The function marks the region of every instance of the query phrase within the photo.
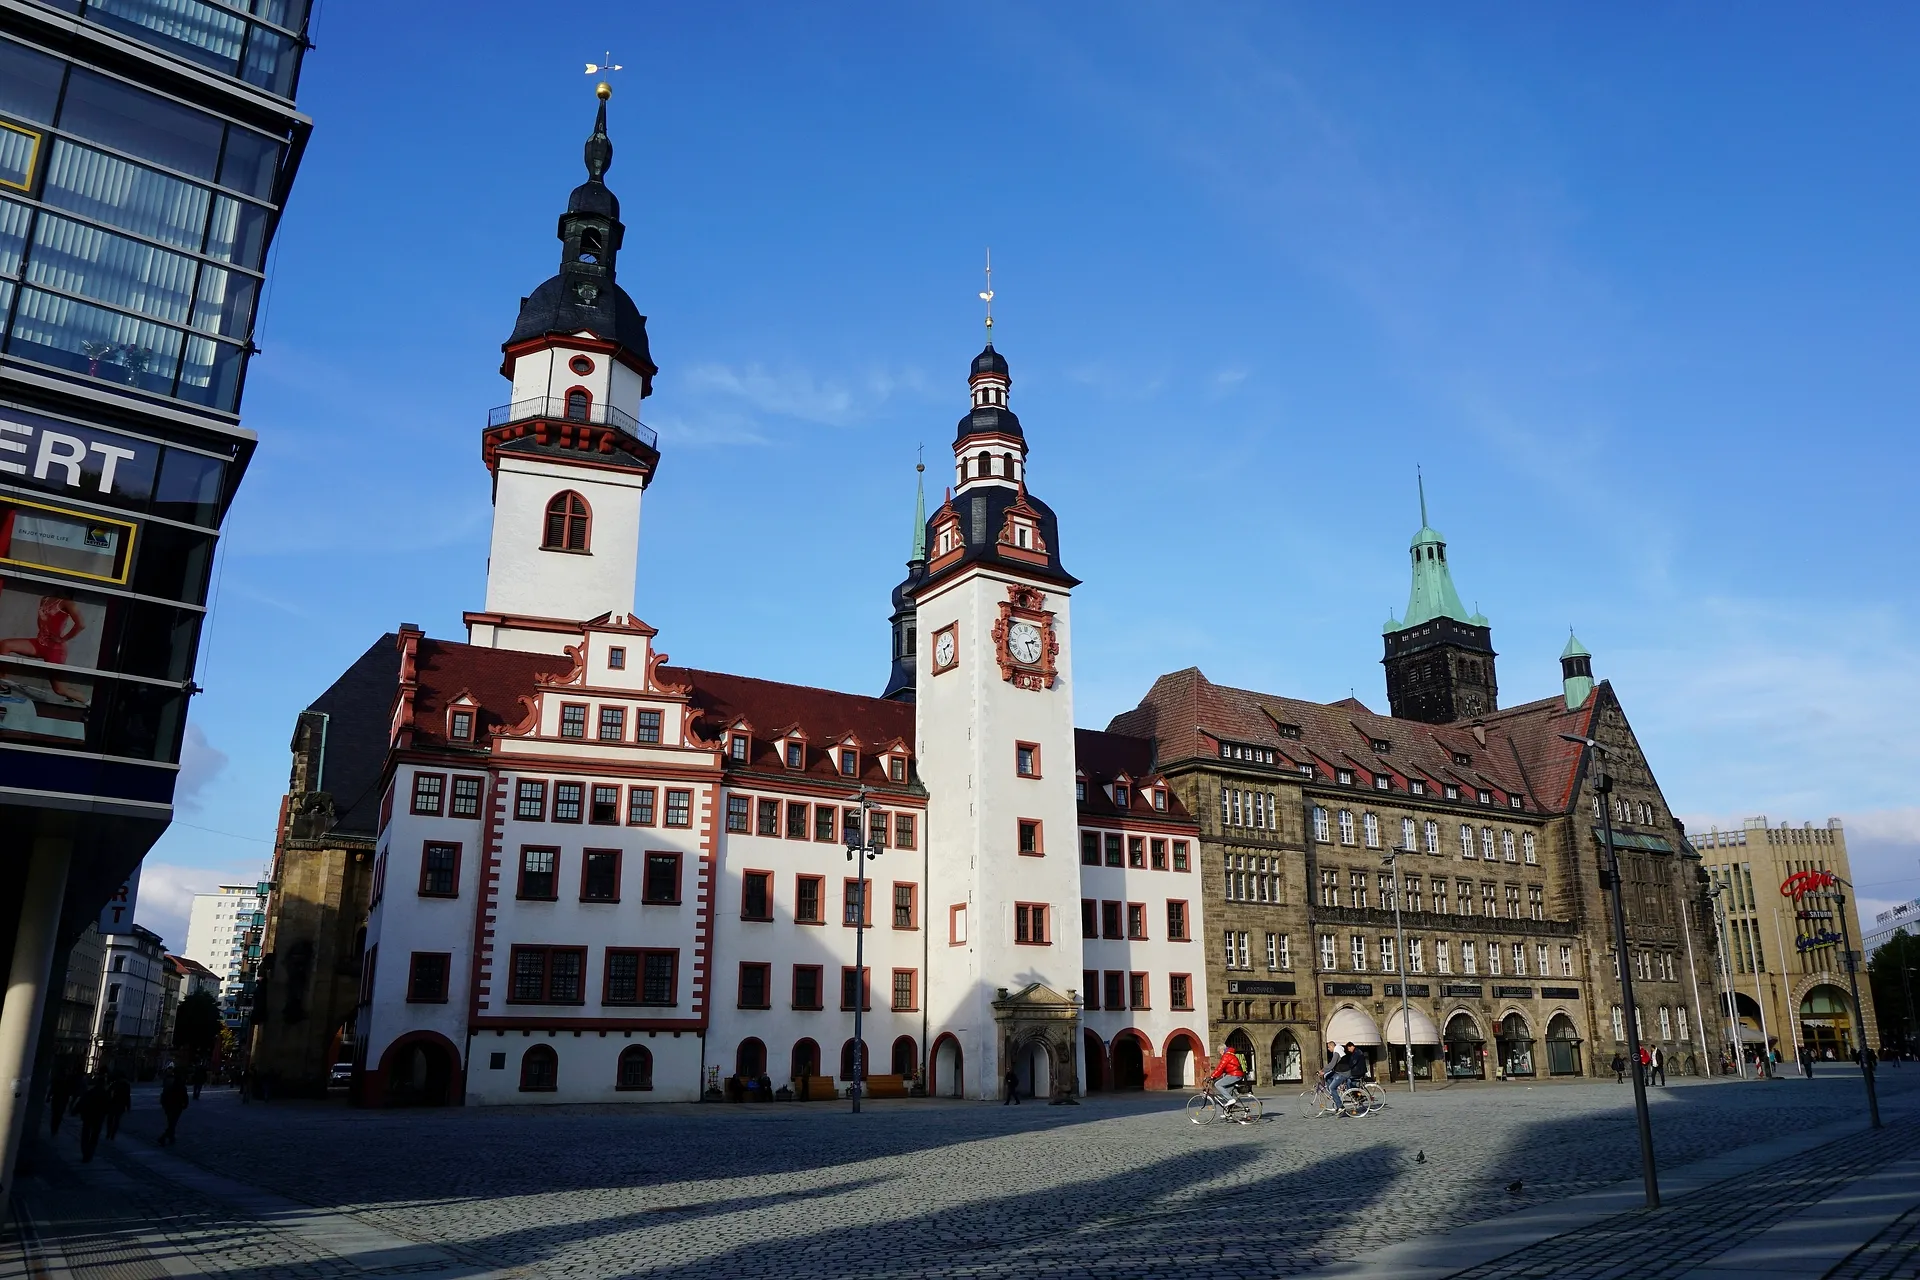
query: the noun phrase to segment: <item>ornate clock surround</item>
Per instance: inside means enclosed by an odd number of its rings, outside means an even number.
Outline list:
[[[1019,688],[1033,690],[1052,689],[1056,682],[1059,645],[1053,622],[1054,614],[1045,609],[1046,594],[1037,588],[1021,585],[1009,585],[1008,599],[999,603],[999,617],[992,629],[995,654],[1003,679]],[[1007,649],[1009,631],[1016,621],[1025,621],[1035,626],[1042,635],[1041,657],[1035,664],[1023,664],[1014,659]]]

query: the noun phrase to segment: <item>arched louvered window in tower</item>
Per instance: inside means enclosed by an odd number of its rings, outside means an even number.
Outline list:
[[[563,491],[552,498],[547,506],[542,549],[584,552],[589,550],[591,513],[587,503],[576,491]]]
[[[565,415],[568,421],[585,423],[590,420],[591,396],[585,389],[576,387],[567,391],[565,399]]]

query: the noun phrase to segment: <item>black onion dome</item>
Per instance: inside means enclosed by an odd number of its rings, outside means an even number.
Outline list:
[[[605,184],[597,179],[592,179],[575,188],[570,195],[567,207],[567,214],[593,214],[613,220],[618,220],[620,209],[618,199]]]
[[[550,334],[560,335],[587,332],[605,340],[617,342],[651,365],[645,317],[624,289],[617,284],[596,288],[593,302],[585,302],[561,275],[557,275],[540,284],[521,304],[517,321],[507,345]]]
[[[1005,408],[993,406],[981,406],[970,411],[959,420],[955,440],[963,439],[972,434],[996,432],[1024,439],[1020,421],[1014,412]]]
[[[1010,376],[1007,361],[997,352],[990,340],[981,353],[972,362],[971,373],[975,375],[986,373],[996,374],[1005,377]]]

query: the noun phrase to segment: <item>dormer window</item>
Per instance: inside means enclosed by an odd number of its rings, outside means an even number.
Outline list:
[[[1349,786],[1353,784],[1354,778],[1353,770],[1344,769],[1340,769],[1336,771],[1336,779],[1338,784]]]
[[[1521,796],[1512,794],[1509,798],[1509,805],[1511,809],[1518,810],[1523,809],[1523,800]]]
[[[608,649],[607,656],[607,665],[610,670],[624,670],[626,663],[626,648],[619,646],[613,646]]]
[[[1459,800],[1459,790],[1457,786],[1448,783],[1444,788],[1444,798],[1448,800]]]
[[[1128,785],[1124,783],[1115,783],[1113,789],[1113,798],[1116,805],[1122,808],[1128,807],[1130,803]]]
[[[1427,794],[1426,789],[1426,784],[1423,780],[1410,780],[1409,786],[1411,794],[1418,796],[1423,796]]]
[[[1490,804],[1492,800],[1490,792],[1483,789],[1477,791],[1477,799],[1480,804]]]
[[[728,749],[728,755],[734,762],[744,762],[748,759],[749,745],[749,736],[744,734],[734,734],[729,736]]]
[[[804,761],[804,744],[796,741],[790,741],[786,744],[784,755],[786,766],[791,769],[798,769],[803,767]]]
[[[450,713],[449,724],[449,738],[458,741],[471,741],[473,736],[473,713],[467,710],[456,710]]]
[[[1391,744],[1389,740],[1375,738],[1370,740],[1370,746],[1376,753],[1383,754],[1388,754],[1391,750]]]
[[[1086,799],[1086,784],[1084,779],[1078,779],[1076,782],[1076,803],[1084,803]]]
[[[1167,808],[1167,791],[1163,788],[1155,788],[1152,793],[1153,799],[1153,807],[1158,811],[1165,812]]]
[[[1467,753],[1461,752],[1453,752],[1452,759],[1454,764],[1462,766],[1467,766],[1471,764],[1471,758]]]
[[[1381,791],[1390,791],[1392,787],[1391,779],[1389,775],[1381,774],[1374,775],[1374,785],[1376,790]]]
[[[839,762],[841,776],[856,777],[858,773],[858,752],[850,748],[841,748]]]
[[[1016,545],[1022,548],[1030,548],[1031,534],[1029,528],[1022,523],[1015,526],[1015,537]]]
[[[896,783],[904,783],[907,779],[907,762],[904,756],[896,754],[888,757],[889,778]]]

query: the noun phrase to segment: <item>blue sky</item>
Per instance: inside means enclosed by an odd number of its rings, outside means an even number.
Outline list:
[[[262,444],[229,520],[177,823],[149,858],[141,918],[180,942],[186,891],[253,875],[268,856],[294,715],[376,636],[406,620],[449,638],[481,600],[490,506],[477,444],[519,298],[556,268],[555,219],[580,170],[594,100],[582,64],[615,51],[611,175],[628,226],[620,280],[650,317],[663,462],[644,514],[638,606],[676,662],[875,693],[886,679],[887,598],[908,548],[916,445],[942,477],[980,329],[980,257],[993,247],[997,333],[1031,445],[1031,486],[1057,510],[1075,593],[1077,720],[1101,727],[1163,672],[1196,663],[1217,682],[1385,708],[1378,630],[1404,603],[1418,464],[1463,597],[1492,618],[1505,703],[1552,693],[1570,623],[1618,687],[1672,806],[1694,823],[1845,818],[1864,900],[1920,895],[1920,750],[1910,726],[1920,669],[1910,560],[1920,286],[1914,9],[1674,5],[1633,8],[1223,5],[605,5],[591,24],[528,7],[333,4],[323,8],[299,97],[317,127],[281,234],[244,412]]]

